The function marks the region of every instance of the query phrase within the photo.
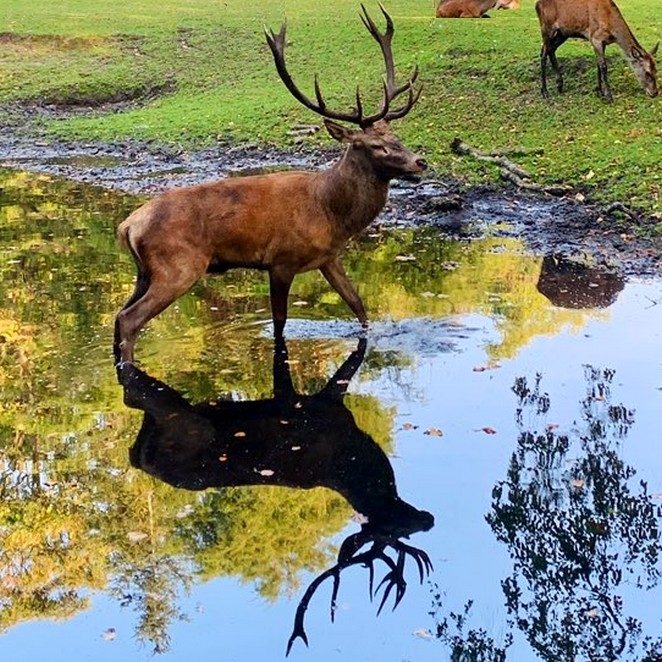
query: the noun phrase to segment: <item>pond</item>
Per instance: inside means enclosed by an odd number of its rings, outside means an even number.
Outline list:
[[[128,370],[126,393],[118,386],[111,355],[113,317],[133,290],[133,265],[115,246],[114,228],[139,201],[130,196],[26,172],[0,171],[0,387],[0,659],[96,660],[189,659],[283,660],[289,643],[291,660],[660,660],[662,655],[661,587],[662,462],[659,447],[662,400],[662,283],[658,280],[628,280],[554,256],[531,256],[515,238],[456,239],[433,229],[377,229],[350,247],[345,263],[374,320],[364,337],[344,305],[316,273],[294,281],[285,346],[273,347],[265,275],[242,270],[205,281],[149,325],[136,344],[140,367]]]

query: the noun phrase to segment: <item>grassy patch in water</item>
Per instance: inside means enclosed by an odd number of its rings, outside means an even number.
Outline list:
[[[5,28],[12,35],[0,50],[0,101],[39,100],[72,105],[144,98],[143,105],[109,109],[92,116],[53,121],[50,127],[61,136],[108,140],[130,135],[193,146],[228,138],[286,145],[292,140],[287,133],[292,124],[318,122],[317,117],[299,105],[284,88],[276,74],[262,32],[263,23],[276,27],[286,15],[289,22],[288,64],[302,88],[312,94],[312,75],[317,71],[330,104],[345,108],[351,104],[355,85],[360,82],[367,101],[378,104],[382,64],[377,47],[360,24],[355,0],[321,3],[310,0],[284,0],[266,3],[154,0],[124,5],[106,0],[64,0],[36,10],[30,0],[4,0]],[[662,213],[662,107],[659,99],[647,99],[615,45],[609,48],[610,79],[615,98],[614,104],[605,104],[596,94],[596,66],[590,45],[571,41],[558,50],[568,90],[545,101],[539,96],[539,28],[531,0],[525,0],[521,10],[493,12],[491,20],[434,20],[432,3],[419,0],[392,0],[385,3],[396,23],[395,56],[401,73],[418,61],[425,90],[420,104],[397,128],[406,143],[423,151],[439,173],[462,177],[471,183],[496,180],[497,169],[452,155],[448,144],[457,134],[480,149],[542,149],[545,153],[518,158],[539,182],[567,182],[602,200],[617,200],[656,213]],[[662,13],[658,0],[628,0],[621,9],[640,41],[648,48],[659,38]],[[36,42],[38,34],[52,37],[49,48],[25,48],[26,39]],[[328,139],[319,134],[307,139],[312,148]],[[369,7],[375,17],[379,14],[375,3]]]

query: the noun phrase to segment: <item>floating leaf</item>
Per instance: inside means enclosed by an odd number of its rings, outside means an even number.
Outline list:
[[[430,436],[439,437],[443,436],[443,432],[440,428],[432,427],[425,430],[423,434]]]

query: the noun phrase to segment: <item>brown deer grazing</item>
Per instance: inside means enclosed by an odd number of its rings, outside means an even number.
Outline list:
[[[563,92],[563,78],[556,56],[556,49],[569,38],[586,39],[591,43],[596,53],[598,64],[598,90],[600,95],[609,101],[613,99],[607,78],[607,65],[605,55],[606,46],[615,42],[619,45],[641,85],[649,96],[654,97],[658,94],[655,58],[659,43],[649,53],[640,46],[615,3],[611,0],[538,0],[535,5],[541,27],[542,37],[541,62],[541,89],[543,97],[548,97],[546,77],[547,61],[549,59],[556,74],[558,92]]]
[[[437,5],[436,18],[489,18],[486,12],[492,9],[519,9],[521,3],[520,0],[443,0]]]
[[[132,252],[138,271],[135,292],[116,317],[114,351],[117,362],[133,362],[135,338],[142,327],[188,290],[204,273],[221,273],[241,266],[269,272],[272,315],[276,337],[282,334],[287,314],[287,298],[294,276],[317,268],[365,326],[367,319],[363,303],[345,273],[339,257],[349,238],[366,228],[384,207],[391,178],[419,176],[427,167],[425,161],[402,144],[392,132],[388,122],[404,117],[419,99],[422,88],[415,89],[418,72],[416,67],[407,82],[397,86],[391,44],[394,28],[390,17],[380,4],[387,23],[386,32],[381,34],[363,6],[362,21],[381,49],[386,69],[382,105],[376,113],[366,116],[358,88],[356,94],[356,108],[351,112],[339,112],[328,109],[315,76],[315,102],[301,92],[292,80],[285,63],[286,28],[284,24],[279,33],[266,33],[279,75],[289,91],[302,104],[325,118],[325,126],[332,137],[346,145],[344,156],[329,169],[321,172],[292,172],[237,178],[168,191],[134,211],[118,228],[118,240]],[[404,94],[408,96],[402,105],[393,108],[394,100]],[[347,128],[331,120],[354,124],[356,129]]]

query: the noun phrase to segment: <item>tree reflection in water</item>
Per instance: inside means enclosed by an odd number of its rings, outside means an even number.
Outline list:
[[[550,397],[542,390],[540,374],[531,384],[526,378],[518,378],[513,388],[518,400],[516,419],[519,430],[517,448],[511,457],[507,478],[494,486],[492,508],[486,518],[497,539],[506,545],[513,561],[513,573],[501,582],[508,615],[508,632],[501,647],[483,629],[467,629],[472,602],[468,602],[463,612],[437,618],[437,636],[452,649],[452,660],[505,660],[515,631],[519,630],[540,659],[556,662],[560,660],[633,660],[651,662],[662,660],[662,638],[645,633],[643,622],[629,613],[631,606],[623,596],[627,584],[646,591],[658,585],[660,573],[660,508],[653,503],[644,480],[635,485],[636,470],[621,458],[621,446],[634,422],[634,412],[621,404],[612,404],[611,387],[615,371],[585,366],[587,392],[580,404],[581,418],[569,434],[558,433],[556,424],[538,425],[550,409]],[[441,594],[434,595],[440,613]]]
[[[339,547],[337,563],[314,579],[300,601],[287,651],[298,637],[308,643],[303,620],[309,603],[318,587],[329,577],[333,580],[331,615],[333,619],[342,570],[357,565],[367,567],[371,597],[381,589],[379,612],[392,595],[394,609],[405,595],[406,583],[404,576],[406,560],[412,558],[422,582],[432,568],[426,553],[401,541],[416,532],[430,530],[435,520],[430,513],[416,509],[398,496],[392,467],[385,453],[371,437],[358,427],[352,414],[343,401],[349,383],[364,359],[366,343],[363,339],[320,392],[310,396],[297,393],[292,384],[286,345],[281,341],[276,343],[273,362],[274,394],[272,398],[250,401],[227,400],[191,405],[174,389],[130,365],[123,365],[118,374],[124,388],[125,404],[144,411],[143,423],[129,456],[133,465],[175,487],[197,490],[243,486],[272,485],[301,489],[327,487],[342,495],[361,516],[361,531],[348,536]],[[385,576],[373,592],[373,583],[376,561],[385,566]]]

